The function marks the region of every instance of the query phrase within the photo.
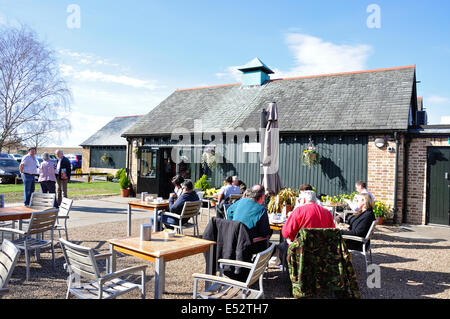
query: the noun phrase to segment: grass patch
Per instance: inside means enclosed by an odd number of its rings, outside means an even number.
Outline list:
[[[81,198],[85,196],[94,195],[101,195],[106,194],[110,195],[115,194],[120,194],[120,187],[118,183],[100,181],[88,183],[86,182],[72,182],[68,184],[68,194],[69,198],[73,199],[77,199]],[[7,184],[5,185],[0,185],[0,194],[4,194],[6,203],[22,202],[23,200],[24,184],[13,185],[15,184]],[[39,183],[36,183],[35,192],[41,192],[40,185]]]

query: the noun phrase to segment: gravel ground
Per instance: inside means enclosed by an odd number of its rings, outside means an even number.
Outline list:
[[[380,288],[367,288],[364,260],[359,254],[352,257],[361,292],[361,299],[412,299],[429,298],[450,299],[450,275],[449,270],[450,250],[450,229],[443,227],[413,226],[402,227],[396,226],[378,226],[373,238],[373,262],[380,267]],[[58,299],[65,298],[67,273],[63,269],[64,258],[60,247],[56,246],[56,272],[52,271],[50,249],[41,252],[41,260],[38,264],[33,257],[31,264],[31,281],[25,282],[25,262],[23,253],[9,283],[10,293],[3,298],[20,299]],[[202,255],[193,256],[170,262],[166,266],[166,289],[162,298],[183,299],[192,298],[193,283],[192,274],[198,272],[204,272],[204,259]],[[97,252],[105,252],[110,249],[105,240],[125,236],[126,221],[73,228],[70,232],[70,240],[79,244],[95,248]],[[268,277],[264,281],[265,297],[271,299],[285,299],[290,297],[288,276],[277,268],[270,268]],[[118,253],[117,270],[133,265],[146,263],[138,258]],[[154,298],[154,263],[147,263],[148,267],[146,272],[147,280],[147,298]],[[132,234],[138,234],[140,224],[148,221],[136,218],[133,222]],[[139,298],[139,292],[132,292],[120,298]],[[203,216],[203,221],[200,222],[200,230],[205,229],[207,217]],[[278,235],[274,234],[271,240],[278,241]],[[128,279],[138,282],[137,276]],[[186,234],[192,234],[189,229]]]

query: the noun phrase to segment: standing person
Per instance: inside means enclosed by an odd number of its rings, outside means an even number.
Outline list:
[[[49,193],[56,194],[56,173],[54,165],[50,160],[49,154],[45,152],[42,155],[43,161],[39,168],[39,177],[38,181],[40,184],[42,193]]]
[[[22,178],[24,185],[24,205],[29,207],[31,195],[35,190],[35,175],[37,174],[38,164],[37,158],[35,156],[36,152],[36,148],[32,147],[28,149],[28,154],[22,158],[19,168]]]
[[[58,159],[56,172],[57,194],[57,203],[59,208],[63,197],[67,198],[67,186],[70,179],[71,171],[71,165],[70,160],[65,157],[62,150],[57,150],[55,153]]]

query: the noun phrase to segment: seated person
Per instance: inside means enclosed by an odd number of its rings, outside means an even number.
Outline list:
[[[253,254],[260,252],[268,248],[268,241],[272,234],[267,213],[265,208],[263,205],[265,198],[265,191],[263,185],[255,185],[249,190],[247,190],[247,197],[241,199],[230,206],[227,210],[228,219],[231,220],[238,221],[244,224],[249,228],[250,238],[252,239],[253,243],[251,250]]]
[[[374,203],[372,199],[368,193],[364,193],[355,196],[358,210],[345,222],[349,224],[349,230],[343,230],[340,232],[344,235],[350,235],[362,237],[366,236],[370,228],[372,223],[375,219],[373,211]],[[362,243],[357,241],[349,240],[345,240],[348,249],[355,250],[362,250]]]
[[[174,192],[176,195],[176,197],[180,197],[182,194],[183,193],[182,186],[181,186],[184,181],[184,179],[182,176],[178,175],[177,175],[173,177],[171,182],[174,187]]]
[[[177,197],[174,193],[170,194],[169,203],[169,211],[176,214],[181,215],[185,202],[199,201],[199,197],[193,189],[193,183],[189,180],[183,182],[182,187],[182,192],[181,196]],[[168,224],[179,225],[179,220],[169,216],[163,216],[163,222]],[[185,217],[182,221],[182,224],[185,224],[190,219]],[[158,216],[158,222],[161,223],[161,216]],[[152,224],[154,222],[153,217],[151,217]]]
[[[304,184],[299,187],[300,192],[302,192],[307,190],[309,191],[313,191],[313,187],[309,184]],[[297,201],[296,200],[296,204],[294,208],[294,209],[305,204],[306,203],[303,197],[301,196],[300,195]],[[320,200],[316,198],[316,199],[315,203],[321,206],[323,206]]]
[[[232,176],[228,176],[225,180],[225,185],[219,190],[216,208],[216,216],[219,218],[224,218],[225,216],[223,205],[228,202],[230,195],[241,195],[241,190],[239,186],[235,185],[233,185],[233,178]],[[237,181],[238,183],[238,180],[236,176]]]
[[[374,200],[374,198],[372,194],[367,190],[367,185],[365,182],[361,181],[357,181],[355,184],[355,188],[358,194],[367,194],[372,198],[370,199]],[[354,211],[358,211],[359,208],[358,203],[357,204],[355,197],[353,201],[353,202],[347,199],[344,199],[345,202],[349,205],[350,209]]]
[[[302,200],[304,204],[294,209],[283,226],[282,231],[282,236],[287,239],[278,245],[279,252],[284,261],[286,259],[287,251],[290,243],[294,241],[301,228],[335,228],[333,217],[328,210],[316,203],[316,196],[314,191],[310,190],[306,190],[301,193]],[[276,264],[280,261],[278,261],[270,264]]]

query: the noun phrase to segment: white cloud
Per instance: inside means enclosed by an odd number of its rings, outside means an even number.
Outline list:
[[[291,52],[294,58],[294,66],[289,70],[284,71],[276,68],[271,69],[275,72],[271,76],[272,79],[281,78],[322,74],[357,71],[365,69],[367,60],[372,51],[371,45],[357,44],[353,45],[347,44],[336,44],[331,42],[327,42],[320,38],[296,32],[292,32],[285,35],[285,41]],[[238,81],[241,81],[241,72],[237,70],[238,66],[227,67],[223,72],[215,74],[220,78],[231,78]]]
[[[450,102],[450,98],[440,96],[436,95],[433,95],[423,101],[427,102],[425,103],[436,104],[441,104],[448,103]]]
[[[450,116],[443,116],[442,115],[440,124],[443,125],[449,125],[450,123]]]

